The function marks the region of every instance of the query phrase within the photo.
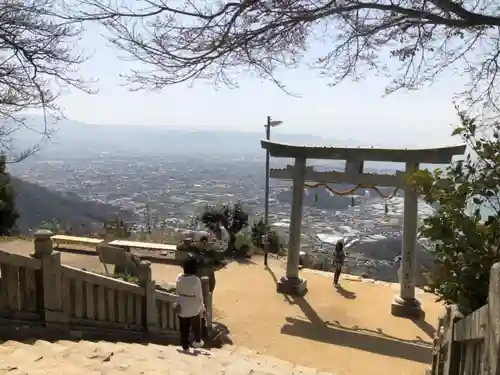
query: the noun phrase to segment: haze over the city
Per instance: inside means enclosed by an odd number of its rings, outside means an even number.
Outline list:
[[[283,126],[273,129],[273,133],[303,133],[356,143],[381,145],[392,147],[424,147],[454,144],[460,141],[450,138],[451,124],[457,124],[456,112],[452,102],[454,93],[461,91],[464,83],[463,79],[450,72],[442,74],[433,85],[414,92],[397,92],[383,98],[385,88],[390,80],[384,77],[368,74],[365,80],[358,82],[346,81],[337,87],[329,87],[330,79],[309,68],[306,63],[293,70],[282,69],[277,75],[292,95],[287,94],[272,83],[242,71],[235,74],[239,87],[233,88],[212,85],[211,80],[170,86],[158,92],[143,91],[131,92],[124,86],[125,80],[119,76],[135,68],[145,68],[136,62],[123,61],[118,58],[124,55],[111,46],[101,35],[104,31],[98,25],[90,25],[78,47],[92,57],[80,67],[81,76],[98,80],[91,86],[99,92],[92,95],[73,89],[64,90],[58,104],[70,120],[93,124],[155,126],[195,130],[227,130],[263,133],[263,126],[268,115],[283,121]],[[310,51],[312,57],[323,47],[312,40]],[[390,67],[392,60],[386,60]]]

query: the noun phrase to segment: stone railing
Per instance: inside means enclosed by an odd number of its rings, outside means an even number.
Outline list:
[[[50,231],[39,231],[35,234],[34,254],[30,256],[14,254],[0,250],[0,334],[4,338],[22,335],[65,338],[84,337],[105,339],[110,338],[121,341],[135,340],[174,343],[178,340],[178,322],[174,307],[177,295],[165,291],[157,290],[156,284],[152,277],[151,262],[141,260],[139,270],[139,282],[135,284],[61,264],[61,257],[59,252],[54,251]],[[211,328],[212,297],[209,288],[209,279],[202,277],[205,302],[208,311],[207,326],[209,333]]]
[[[432,368],[428,372],[433,375],[500,375],[500,263],[496,263],[491,270],[488,304],[473,312],[466,315],[455,305],[446,306],[444,315],[440,317],[436,336],[434,342],[434,347]]]

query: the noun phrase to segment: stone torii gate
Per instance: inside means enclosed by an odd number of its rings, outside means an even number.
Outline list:
[[[288,179],[293,181],[291,214],[289,236],[286,276],[281,279],[277,286],[278,293],[302,296],[307,293],[307,281],[299,277],[299,253],[300,249],[304,187],[306,181],[322,183],[343,183],[357,185],[365,185],[398,187],[404,190],[404,207],[403,230],[400,293],[394,297],[391,307],[392,314],[398,316],[417,317],[423,314],[419,301],[415,298],[416,248],[418,217],[418,195],[416,191],[405,183],[405,175],[419,169],[419,164],[449,164],[455,155],[464,155],[466,145],[429,149],[396,149],[317,147],[289,145],[270,141],[262,140],[261,144],[262,148],[268,150],[272,157],[285,158],[294,158],[295,164],[285,169],[271,170],[270,178]],[[364,161],[405,163],[406,167],[404,172],[398,172],[394,175],[374,174],[363,173]],[[346,160],[345,172],[332,171],[326,172],[319,172],[305,166],[307,159],[338,160]]]

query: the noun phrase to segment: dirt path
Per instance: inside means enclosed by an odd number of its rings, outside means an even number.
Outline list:
[[[427,314],[426,321],[416,322],[390,316],[390,304],[393,296],[397,291],[397,286],[347,280],[341,282],[343,288],[337,291],[332,287],[331,280],[326,274],[312,271],[303,271],[301,275],[308,280],[309,292],[305,298],[290,298],[276,293],[276,280],[284,274],[283,263],[273,259],[268,270],[263,267],[261,260],[257,258],[256,263],[246,264],[233,263],[217,273],[217,284],[214,297],[215,319],[228,327],[234,344],[247,347],[262,353],[295,363],[328,371],[341,375],[384,375],[392,373],[403,375],[421,375],[431,359],[431,350],[429,346],[441,305],[435,303],[432,295],[420,293],[419,297]],[[64,253],[61,258],[65,264],[102,272],[98,258]],[[161,282],[172,282],[180,271],[179,267],[154,264],[152,277]],[[30,253],[32,248],[30,243],[19,241],[15,243],[5,243],[0,246],[19,253]]]
[[[276,293],[275,281],[285,273],[279,261],[273,261],[268,271],[261,265],[241,265],[234,263],[217,274],[217,287],[213,302],[218,310],[225,314],[219,317],[230,329],[231,337],[236,345],[243,345],[289,361],[346,375],[387,375],[397,369],[397,374],[421,375],[431,359],[430,342],[441,308],[430,295],[420,295],[427,315],[426,321],[417,323],[410,320],[397,318],[390,315],[390,304],[398,286],[343,280],[342,287],[338,292],[332,286],[330,278],[315,272],[302,271],[302,276],[307,279],[309,291],[305,298],[287,298]]]

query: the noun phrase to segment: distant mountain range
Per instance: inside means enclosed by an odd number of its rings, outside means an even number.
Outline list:
[[[202,130],[176,129],[158,126],[106,125],[92,125],[64,119],[54,124],[48,124],[55,131],[46,150],[73,150],[76,145],[78,150],[123,151],[145,153],[183,153],[194,152],[226,154],[263,154],[259,141],[266,137],[262,126],[262,132],[244,132],[225,130]],[[280,142],[299,145],[340,146],[378,146],[370,144],[361,144],[355,140],[348,140],[330,139],[308,134],[285,134],[275,130],[272,135],[272,139]],[[35,132],[24,129],[15,133],[16,143],[23,146],[39,142],[41,136]],[[43,118],[38,117],[31,117],[26,121],[32,129],[44,130]]]
[[[130,156],[165,155],[230,156],[263,158],[265,154],[261,147],[260,142],[264,137],[264,129],[260,132],[243,132],[224,130],[191,130],[175,129],[158,126],[102,125],[87,124],[65,119],[48,126],[55,130],[49,142],[43,142],[43,148],[36,157],[61,159],[76,157],[83,155],[87,156],[106,153],[121,154]],[[272,139],[278,142],[299,145],[332,146],[341,147],[390,147],[387,145],[363,144],[355,140],[345,140],[324,138],[319,136],[304,134],[285,134],[278,131],[272,133]],[[19,151],[40,142],[40,134],[26,129],[22,129],[14,134],[15,142],[15,148]],[[44,124],[41,117],[31,117],[26,121],[32,129],[44,129]],[[380,170],[390,170],[401,169],[403,166],[390,163],[377,163],[376,168]],[[370,167],[371,163],[367,163],[366,167]]]
[[[202,130],[198,131],[175,129],[156,126],[100,125],[85,124],[69,120],[62,120],[55,125],[51,125],[57,130],[50,141],[44,148],[44,152],[60,151],[73,153],[82,152],[122,152],[142,154],[158,153],[167,154],[207,153],[228,154],[263,154],[259,141],[265,137],[264,130],[260,133],[249,133],[233,131]],[[298,134],[276,134],[272,137],[281,142],[296,144],[315,144],[324,145],[329,142],[318,136]],[[41,136],[33,131],[24,130],[16,132],[16,144],[18,148],[39,142]],[[34,117],[27,121],[34,129],[43,129],[43,122],[38,118]]]
[[[106,219],[111,219],[117,215],[124,221],[130,221],[137,218],[133,213],[121,210],[117,207],[107,204],[91,201],[86,201],[71,193],[64,194],[47,189],[36,184],[31,183],[12,177],[11,179],[13,187],[16,193],[16,207],[20,217],[19,218],[17,224],[22,234],[29,234],[31,230],[36,230],[44,222],[56,221],[69,227],[77,234],[86,234],[92,230],[102,228],[102,224]]]

